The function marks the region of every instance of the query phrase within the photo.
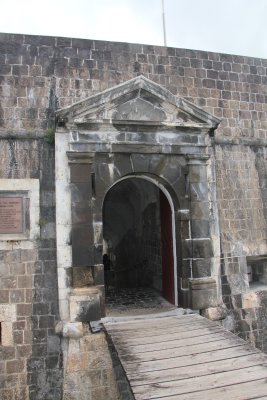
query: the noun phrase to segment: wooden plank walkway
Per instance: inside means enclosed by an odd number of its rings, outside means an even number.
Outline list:
[[[210,321],[196,314],[182,316],[158,317],[116,322],[105,322],[104,326],[114,345],[119,357],[136,400],[149,400],[153,399],[172,400],[208,400],[212,399],[221,400],[232,400],[267,399],[267,355],[252,347],[244,341],[233,334],[223,329],[218,323]]]

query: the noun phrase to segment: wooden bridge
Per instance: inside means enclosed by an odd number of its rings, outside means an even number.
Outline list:
[[[155,317],[125,321],[105,322],[105,328],[112,340],[126,374],[135,399],[140,400],[160,399],[165,400],[208,400],[212,399],[221,400],[230,400],[267,399],[267,355],[252,347],[244,341],[233,334],[223,329],[218,323],[210,321],[196,314],[181,316]]]

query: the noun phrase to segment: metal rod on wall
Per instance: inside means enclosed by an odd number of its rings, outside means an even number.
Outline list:
[[[166,48],[167,46],[166,33],[165,18],[164,2],[164,0],[162,0],[162,15],[163,29],[164,45]]]

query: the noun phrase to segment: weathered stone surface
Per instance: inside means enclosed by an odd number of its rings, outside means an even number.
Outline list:
[[[193,219],[191,222],[191,229],[192,237],[195,238],[206,238],[210,236],[210,224],[208,220],[201,220]]]
[[[100,299],[100,294],[98,290],[94,288],[80,288],[78,289],[74,289],[71,294],[69,303],[70,311],[70,321],[73,322],[77,321],[80,322],[87,322],[91,321],[100,320],[101,316]]]
[[[71,182],[79,183],[83,183],[90,182],[91,180],[91,169],[89,164],[80,164],[76,163],[70,165],[70,178]]]
[[[225,319],[227,315],[227,310],[225,306],[223,305],[221,306],[215,307],[211,307],[207,309],[203,310],[202,309],[201,315],[211,320],[216,321]]]
[[[191,200],[196,201],[205,201],[208,197],[208,183],[206,182],[192,182],[190,185],[190,190]]]
[[[93,229],[92,224],[81,224],[77,225],[72,226],[72,246],[74,247],[78,247],[87,246],[93,243],[94,243],[93,233]]]
[[[209,220],[209,204],[207,201],[197,202],[193,201],[195,202],[191,202],[191,215],[192,219],[197,220],[205,220],[205,221]]]
[[[80,207],[84,205],[84,206],[88,205],[88,202],[91,196],[91,184],[87,182],[76,182],[71,184],[71,188],[72,204],[76,204],[78,203]]]
[[[92,269],[94,268],[86,266],[84,267],[78,267],[72,268],[72,283],[73,287],[77,287],[92,286],[95,282]]]
[[[128,174],[133,172],[133,168],[132,166],[131,159],[125,154],[121,154],[118,153],[114,154],[114,168],[118,171],[118,175],[121,176],[124,174]]]
[[[75,338],[79,338],[83,336],[84,332],[84,330],[82,322],[65,322],[61,321],[57,323],[55,327],[55,331],[58,335],[62,335],[64,337]]]
[[[190,258],[194,259],[195,258],[206,259],[212,257],[213,257],[213,253],[211,240],[208,238],[196,238],[192,239],[188,239],[183,241],[182,246],[183,252],[183,256],[186,258]]]
[[[0,296],[5,307],[15,307],[16,311],[13,315],[13,320],[1,317],[2,346],[9,350],[1,353],[1,360],[11,360],[16,358],[16,364],[10,363],[6,372],[6,380],[9,381],[9,377],[16,376],[16,380],[12,383],[14,399],[28,399],[46,398],[46,394],[51,390],[55,399],[60,397],[59,383],[61,373],[57,374],[60,356],[60,346],[58,340],[51,348],[50,343],[54,335],[49,335],[49,329],[53,330],[55,317],[57,310],[57,292],[53,288],[57,285],[55,257],[55,241],[54,184],[53,151],[41,140],[27,138],[23,140],[1,141],[1,161],[5,161],[5,165],[9,165],[10,171],[6,170],[3,162],[0,167],[2,178],[16,178],[14,179],[1,179],[0,190],[16,190],[23,191],[28,199],[26,227],[29,231],[29,236],[22,241],[17,241],[13,249],[3,251],[3,236],[1,240],[1,274],[4,270],[3,266],[10,266],[9,270],[10,274],[5,271],[5,277],[1,282],[4,295],[9,294],[9,298]],[[50,373],[49,370],[55,373],[49,379],[54,390],[38,384],[45,380]],[[32,367],[31,358],[40,360],[38,370]],[[54,361],[53,365],[48,361],[52,357]],[[0,397],[4,396],[4,392],[0,391]],[[9,147],[11,153],[4,151]],[[15,372],[16,365],[20,371]],[[3,182],[8,181],[9,187]],[[46,364],[51,366],[46,370]],[[41,201],[39,205],[39,193]],[[10,301],[10,305],[4,304]]]
[[[93,248],[88,248],[88,245],[84,244],[86,245],[82,246],[77,245],[72,248],[72,261],[73,267],[85,267],[91,264],[94,264],[94,259]]]
[[[131,159],[131,160],[133,164],[133,170],[138,173],[146,172],[148,170],[149,162],[149,157],[145,154],[132,154]]]
[[[242,302],[243,308],[247,309],[251,309],[258,308],[260,305],[260,298],[259,293],[251,291],[253,292],[244,293],[242,296]]]
[[[199,165],[191,165],[189,171],[189,177],[190,183],[204,183],[204,188],[207,179],[206,170],[205,166]],[[193,185],[192,192],[193,193],[195,193],[196,187],[199,191],[201,189],[198,189],[203,187],[200,185]]]
[[[193,277],[196,278],[208,277],[211,276],[211,259],[209,258],[205,259],[194,259],[192,262]]]
[[[0,34],[0,85],[1,95],[0,116],[1,138],[0,177],[9,180],[40,179],[40,217],[37,222],[38,241],[34,242],[34,252],[25,243],[13,244],[1,241],[0,268],[1,280],[0,303],[19,305],[19,320],[12,322],[14,346],[4,346],[3,360],[16,358],[14,353],[27,362],[29,388],[26,387],[26,368],[16,382],[23,382],[21,388],[4,389],[0,395],[36,400],[41,399],[60,399],[60,349],[55,346],[52,355],[47,356],[45,350],[58,313],[55,259],[55,243],[54,148],[41,140],[48,128],[54,126],[55,109],[67,106],[142,73],[151,80],[164,86],[158,87],[157,96],[164,96],[166,88],[170,90],[169,101],[175,95],[182,96],[196,105],[222,119],[214,139],[215,163],[216,175],[207,174],[203,165],[190,165],[189,172],[184,170],[186,154],[199,154],[203,149],[200,145],[209,144],[208,130],[198,135],[191,129],[177,129],[177,136],[159,130],[149,137],[147,129],[124,131],[125,127],[115,123],[110,132],[105,134],[105,141],[114,143],[97,144],[101,136],[97,128],[91,128],[77,140],[77,132],[73,132],[69,150],[106,152],[105,165],[97,170],[104,183],[96,187],[96,193],[105,195],[109,186],[124,175],[136,172],[132,167],[131,152],[146,154],[146,161],[137,163],[137,169],[147,168],[147,173],[163,177],[171,183],[180,200],[178,209],[189,209],[189,199],[184,198],[186,192],[194,202],[190,215],[192,219],[192,236],[198,238],[213,235],[205,221],[213,220],[215,211],[208,198],[205,209],[195,203],[205,201],[207,183],[215,188],[215,180],[220,220],[220,238],[221,254],[216,253],[210,269],[204,260],[193,260],[193,273],[199,278],[207,272],[218,273],[213,267],[222,258],[222,294],[230,313],[224,325],[248,338],[260,348],[267,349],[265,327],[267,318],[265,314],[266,303],[265,291],[247,293],[246,255],[266,255],[266,158],[266,60],[246,57],[132,44],[24,35]],[[61,219],[69,206],[69,193],[63,179],[69,180],[65,144],[61,149],[57,148],[64,171],[58,171],[58,187],[64,195],[58,211],[58,240],[59,268],[72,268],[70,243],[69,220],[64,226]],[[159,108],[154,96],[143,91],[140,98],[125,96],[115,118],[151,116],[156,119],[167,116]],[[88,210],[91,205],[93,184],[85,190],[77,186],[73,190],[73,223],[80,224],[93,218]],[[93,265],[102,263],[101,243],[91,243],[90,249],[75,247],[74,254],[80,253],[78,265]],[[80,168],[71,167],[71,182],[87,185],[89,164]],[[183,124],[199,121],[181,110],[175,115]],[[67,293],[66,288],[60,287],[60,302],[62,313]],[[173,168],[168,172],[165,163],[167,153],[175,155],[171,162]],[[95,214],[98,222],[102,211],[102,203],[97,201]],[[105,391],[96,390],[95,395],[101,397]],[[96,276],[99,283],[102,279],[100,271]],[[33,312],[31,323],[28,317],[32,308]],[[68,391],[70,398],[79,396]],[[129,150],[129,142],[136,144]],[[111,107],[110,117],[116,112]],[[187,295],[181,290],[180,298]],[[131,107],[136,104],[137,113]],[[184,176],[188,176],[188,188]],[[70,280],[65,277],[60,283]],[[202,254],[199,250],[193,256]],[[148,149],[150,141],[154,145]]]
[[[104,267],[101,263],[100,265],[96,265],[94,266],[94,270],[93,274],[94,276],[94,283],[96,286],[99,285],[103,285],[104,283]]]
[[[189,279],[189,304],[192,309],[201,309],[199,310],[206,309],[212,307],[216,307],[218,304],[218,300],[216,282],[213,278],[196,278],[194,279]]]
[[[68,352],[66,355],[66,372],[64,386],[63,399],[66,400],[77,398],[90,398],[93,400],[97,400],[105,397],[111,400],[116,400],[120,399],[112,363],[104,333],[100,333],[92,335],[88,331],[84,336],[78,339],[70,339]],[[76,351],[80,348],[80,352]]]

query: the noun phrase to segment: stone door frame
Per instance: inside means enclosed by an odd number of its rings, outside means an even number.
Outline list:
[[[175,221],[173,225],[175,242],[174,250],[178,249],[173,261],[179,264],[179,279],[176,292],[182,293],[178,301],[182,306],[200,309],[216,306],[220,300],[219,270],[220,266],[220,250],[212,137],[220,120],[184,99],[175,96],[159,85],[139,75],[138,77],[58,111],[57,115],[58,121],[55,144],[56,164],[56,204],[58,283],[60,316],[61,320],[76,322],[86,322],[99,319],[104,315],[104,270],[102,262],[103,246],[103,220],[102,209],[104,197],[112,185],[128,176],[140,175],[158,182],[171,204]],[[179,228],[181,240],[177,240]]]

